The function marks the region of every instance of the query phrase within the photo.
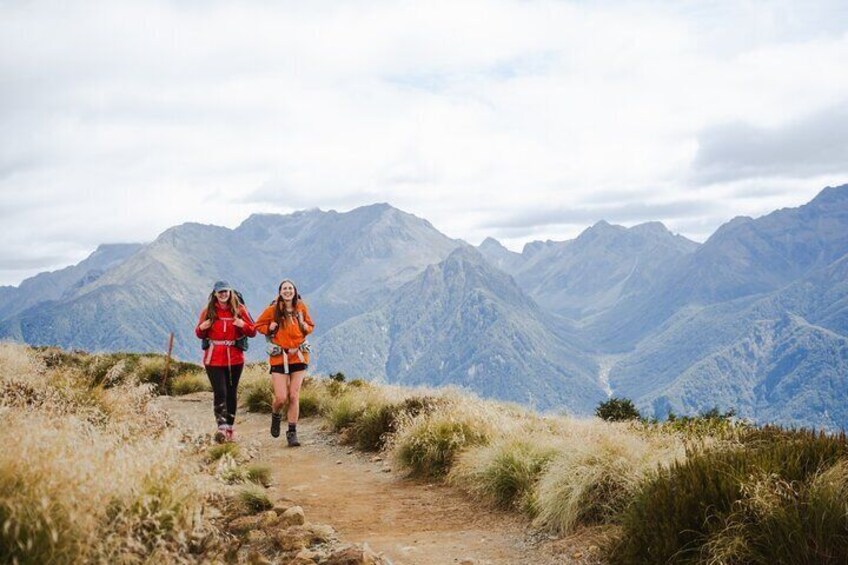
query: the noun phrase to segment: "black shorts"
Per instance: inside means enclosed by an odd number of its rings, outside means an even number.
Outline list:
[[[272,374],[275,373],[283,374],[291,374],[295,372],[304,371],[308,368],[308,364],[302,363],[290,363],[288,367],[289,369],[288,373],[284,372],[284,365],[272,365],[269,372]]]

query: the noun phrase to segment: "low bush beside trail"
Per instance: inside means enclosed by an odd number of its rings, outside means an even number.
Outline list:
[[[446,406],[441,410],[414,419],[406,426],[401,428],[394,441],[395,459],[414,476],[437,478],[447,475],[456,459],[463,450],[473,446],[488,443],[493,435],[493,429],[489,423],[476,418],[472,415]]]
[[[848,563],[848,505],[845,497],[848,487],[848,443],[844,434],[828,435],[807,431],[779,431],[772,429],[750,435],[747,443],[734,448],[712,449],[690,455],[687,459],[660,470],[636,492],[623,517],[621,538],[610,547],[612,563],[657,562],[765,563]]]
[[[168,378],[164,379],[166,360],[164,355],[150,353],[146,354],[134,353],[104,353],[90,354],[78,351],[69,352],[53,347],[43,347],[32,349],[46,369],[75,370],[89,381],[89,386],[108,388],[125,384],[150,384],[156,394],[174,394],[173,386],[175,382],[181,382],[183,392],[189,386],[203,390],[211,390],[207,382],[204,386],[205,374],[201,366],[171,359],[168,369]]]
[[[625,425],[610,425],[595,421],[560,445],[557,453],[540,478],[536,490],[536,524],[550,531],[569,533],[579,526],[618,524],[621,513],[629,504],[643,479],[658,467],[666,466],[685,457],[685,448],[682,440],[673,436],[644,436]]]
[[[240,402],[244,403],[248,411],[262,413],[270,413],[272,409],[273,395],[273,391],[268,372],[268,365],[264,363],[246,365],[243,371],[239,386],[239,394]]]
[[[451,483],[455,484],[502,509],[516,509],[532,516],[537,513],[537,485],[541,476],[558,453],[558,446],[548,437],[529,436],[522,434],[504,436],[493,440],[489,445],[470,447],[459,455],[449,477]]]

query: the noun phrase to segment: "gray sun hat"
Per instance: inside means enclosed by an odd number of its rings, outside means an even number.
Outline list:
[[[215,282],[213,288],[213,292],[217,292],[226,290],[228,291],[233,289],[230,284],[225,281],[220,280]]]

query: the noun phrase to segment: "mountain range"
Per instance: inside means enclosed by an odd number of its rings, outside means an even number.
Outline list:
[[[810,203],[757,218],[736,218],[723,225],[703,245],[674,234],[657,221],[626,228],[600,221],[572,240],[529,243],[517,254],[490,237],[477,247],[441,234],[429,222],[382,203],[343,212],[311,210],[285,215],[255,214],[234,229],[190,223],[170,228],[148,244],[103,245],[80,264],[27,279],[17,287],[0,287],[0,337],[35,344],[99,350],[163,351],[170,331],[176,334],[175,355],[192,361],[201,358],[193,328],[213,281],[224,277],[241,290],[254,316],[270,302],[282,277],[295,280],[316,321],[314,371],[342,371],[351,376],[410,385],[457,385],[488,396],[548,409],[588,415],[608,395],[630,397],[646,415],[687,414],[717,407],[756,421],[839,429],[848,423],[848,237],[848,187],[827,187]],[[253,340],[249,359],[263,358],[262,340]]]

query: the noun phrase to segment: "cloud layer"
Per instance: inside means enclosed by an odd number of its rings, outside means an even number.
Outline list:
[[[466,1],[443,3],[257,3],[107,2],[86,4],[10,2],[0,6],[0,211],[6,226],[6,243],[0,251],[0,282],[16,284],[26,275],[78,261],[100,243],[150,240],[170,225],[191,221],[235,226],[251,212],[286,212],[301,208],[341,209],[383,200],[424,217],[447,234],[476,242],[493,235],[515,249],[530,239],[567,239],[600,218],[628,224],[657,219],[690,237],[701,240],[735,214],[757,215],[808,200],[823,186],[847,181],[848,11],[844,2],[688,3]]]

